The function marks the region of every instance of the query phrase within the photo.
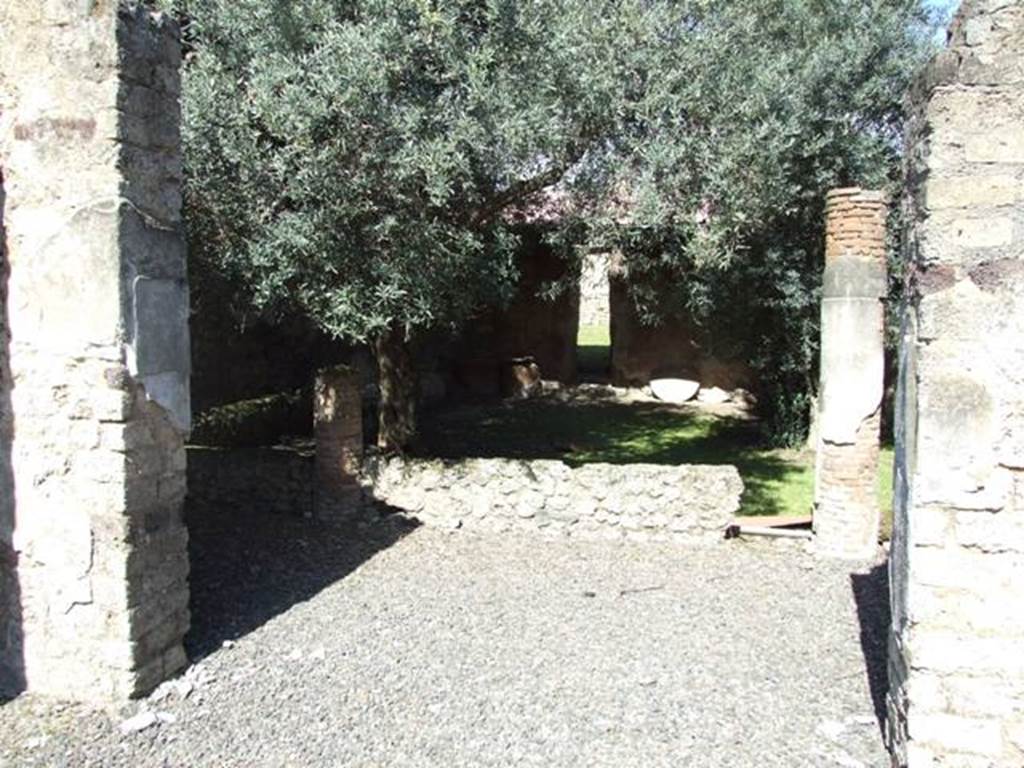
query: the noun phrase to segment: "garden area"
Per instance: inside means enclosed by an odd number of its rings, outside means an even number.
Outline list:
[[[679,465],[684,464],[732,464],[739,470],[745,487],[740,514],[746,516],[807,516],[813,507],[814,453],[811,449],[774,448],[766,444],[755,420],[735,408],[731,414],[698,405],[675,406],[646,398],[639,402],[626,402],[614,396],[561,399],[554,395],[533,400],[464,406],[426,416],[416,453],[450,459],[496,457],[530,459],[559,459],[574,467],[594,463]],[[878,492],[883,514],[883,537],[887,539],[891,524],[892,448],[883,448],[879,465]]]
[[[420,412],[417,433],[406,451],[414,458],[456,460],[477,458],[546,459],[561,461],[574,468],[589,464],[728,465],[736,466],[745,485],[739,515],[745,517],[809,517],[814,501],[814,445],[778,447],[767,436],[755,407],[745,401],[711,405],[695,401],[680,405],[659,401],[646,389],[623,389],[606,384],[611,342],[607,326],[580,326],[577,350],[582,385],[566,386],[547,381],[542,394],[528,399],[451,399]],[[197,418],[192,438],[195,444],[242,448],[277,444],[310,446],[312,394],[307,388],[235,402],[210,409]],[[883,444],[878,467],[877,490],[882,515],[881,538],[889,539],[892,517],[892,446]],[[365,433],[371,435],[377,420],[372,403],[364,414]]]

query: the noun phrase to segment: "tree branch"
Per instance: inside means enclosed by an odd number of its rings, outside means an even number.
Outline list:
[[[534,176],[515,183],[498,193],[487,201],[470,216],[469,221],[472,226],[479,226],[489,222],[510,205],[526,198],[557,182],[575,165],[583,158],[590,146],[587,136],[583,136],[565,161],[550,168]]]
[[[505,208],[514,203],[538,192],[558,181],[568,170],[568,166],[560,165],[549,169],[535,176],[516,183],[499,193],[474,212],[470,219],[471,225],[478,226],[486,223],[502,212]]]

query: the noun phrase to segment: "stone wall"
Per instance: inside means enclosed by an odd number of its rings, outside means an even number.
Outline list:
[[[455,345],[447,350],[455,389],[471,395],[495,396],[512,394],[501,386],[507,379],[510,360],[529,357],[537,361],[544,379],[569,383],[577,378],[577,340],[579,321],[579,294],[577,290],[568,290],[552,300],[537,295],[545,286],[566,276],[566,266],[543,241],[542,231],[528,227],[523,234],[523,247],[517,261],[520,277],[515,298],[503,311],[492,310],[470,322]]]
[[[315,459],[316,463],[314,497],[317,518],[345,518],[359,510],[362,500],[362,490],[358,481],[363,459],[363,435],[360,376],[357,370],[343,365],[320,371],[316,379],[314,398]]]
[[[739,360],[721,358],[709,353],[701,344],[702,335],[690,319],[682,315],[667,316],[657,325],[644,324],[636,311],[629,287],[628,275],[613,268],[610,283],[611,376],[613,385],[622,386],[645,386],[655,377],[675,377],[697,380],[705,387],[718,387],[729,391],[740,387],[751,388],[754,384],[749,366]]]
[[[492,531],[528,531],[590,539],[671,540],[685,542],[711,542],[722,538],[738,509],[744,484],[733,466],[683,466],[591,464],[576,469],[552,460],[473,459],[454,462],[392,459],[368,466],[367,481],[377,499],[412,514],[426,524]]]
[[[232,508],[249,509],[257,513],[279,514],[289,516],[312,517],[314,513],[314,485],[315,467],[313,450],[286,446],[258,448],[228,448],[188,446],[188,506],[192,510]]]
[[[189,425],[187,291],[180,215],[179,32],[171,21],[134,4],[57,2],[0,4],[0,156],[6,196],[4,220],[10,273],[8,292],[13,419],[14,548],[17,552],[25,672],[29,689],[82,699],[119,698],[148,690],[186,663],[181,641],[188,626],[187,535],[181,515],[186,483],[183,436]]]
[[[890,657],[889,736],[897,767],[1024,766],[1024,312],[1024,4],[1002,0],[967,0],[952,30],[949,50],[940,55],[916,89],[908,152],[907,238],[909,278],[897,406],[895,521],[890,565],[893,611]]]
[[[589,465],[577,469],[551,460],[475,459],[456,461],[370,458],[366,461],[360,479],[362,495],[346,504],[343,517],[352,520],[370,511],[373,501],[411,514],[427,525],[493,532],[514,531],[601,540],[613,539],[705,543],[720,540],[738,511],[744,484],[733,466]],[[231,507],[292,516],[319,516],[316,494],[316,460],[312,448],[285,446],[251,449],[232,449],[192,446],[188,448],[188,505],[200,515],[207,508]],[[328,517],[342,517],[331,511]]]
[[[877,488],[881,415],[884,381],[884,299],[889,290],[885,271],[887,202],[883,194],[850,188],[835,190],[828,194],[825,263],[821,312],[821,356],[816,455],[814,528],[817,548],[826,555],[867,560],[877,551],[880,517]]]
[[[307,388],[319,368],[349,360],[353,355],[353,349],[316,329],[309,320],[296,315],[278,319],[248,318],[244,324],[232,309],[231,295],[236,286],[224,286],[225,279],[201,264],[201,270],[191,275],[191,320],[192,364],[191,395],[195,414],[199,416],[216,406]]]
[[[580,311],[579,322],[581,326],[608,327],[610,323],[609,271],[612,259],[608,253],[592,253],[585,256],[580,277]]]

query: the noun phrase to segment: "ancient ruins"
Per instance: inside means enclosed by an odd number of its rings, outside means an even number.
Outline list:
[[[821,365],[814,523],[817,544],[824,553],[856,559],[869,558],[877,547],[880,515],[876,487],[884,372],[884,298],[888,292],[885,264],[886,213],[887,203],[882,194],[844,188],[829,193],[826,228],[826,257],[822,300]]]
[[[1024,273],[1021,269],[1024,241],[1024,5],[996,0],[967,2],[952,29],[949,47],[928,70],[913,97],[917,109],[911,129],[905,214],[911,223],[908,247],[908,295],[905,311],[897,408],[895,521],[890,563],[893,622],[890,649],[889,730],[895,765],[1018,765],[1024,762],[1024,548],[1024,454],[1024,390],[1020,387],[1024,368]]]
[[[180,33],[171,19],[133,3],[6,3],[0,6],[0,604],[0,684],[80,700],[116,701],[147,693],[188,664],[181,642],[189,627],[185,438],[190,428],[188,293],[181,211],[182,162],[179,132]],[[1024,4],[1006,0],[967,0],[952,29],[950,43],[911,95],[915,105],[906,176],[907,289],[897,402],[896,515],[890,558],[892,618],[889,655],[888,738],[894,767],[1024,765],[1024,274]],[[369,494],[416,511],[428,523],[498,529],[583,530],[596,537],[607,534],[611,517],[628,518],[616,530],[716,547],[743,490],[733,467],[571,468],[556,462],[385,464],[363,474],[359,378],[347,368],[323,372],[315,388],[316,448],[293,465],[267,453],[230,493],[283,493],[309,515],[346,516]],[[864,559],[876,551],[879,512],[872,490],[882,396],[885,200],[877,193],[845,188],[830,195],[823,300],[822,383],[815,533],[821,555]],[[196,452],[193,479],[215,501],[225,466]],[[578,305],[566,327],[579,323]]]
[[[190,422],[189,385],[188,297],[181,217],[181,161],[179,131],[179,38],[175,24],[140,7],[51,4],[6,3],[0,11],[2,73],[2,148],[7,316],[2,335],[3,429],[0,436],[4,515],[0,524],[5,602],[0,635],[0,669],[30,689],[78,698],[117,698],[145,692],[187,664],[181,641],[189,626],[187,532],[181,519],[186,488],[184,439]]]

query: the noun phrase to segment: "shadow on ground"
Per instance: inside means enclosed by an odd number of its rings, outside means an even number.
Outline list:
[[[236,640],[353,572],[359,566],[412,531],[417,525],[398,515],[386,514],[379,523],[358,526],[270,514],[247,508],[214,508],[189,505],[187,511],[191,572],[190,576],[192,627],[184,642],[191,661],[197,661],[222,646],[225,640]]]
[[[810,475],[807,463],[778,451],[766,450],[755,422],[737,417],[713,415],[698,409],[643,402],[627,403],[601,401],[563,402],[546,399],[467,407],[429,414],[422,423],[417,455],[447,459],[478,458],[559,459],[573,466],[591,463],[712,464],[735,464],[745,483],[742,514],[772,515],[810,513]]]
[[[886,698],[888,691],[888,677],[887,660],[888,634],[891,620],[887,563],[873,567],[868,573],[851,573],[851,585],[857,608],[860,627],[860,641],[866,667],[875,714],[884,738],[886,717]]]
[[[10,342],[6,300],[9,269],[7,261],[4,222],[5,200],[3,177],[0,168],[0,704],[25,689],[21,592],[17,570],[18,559],[13,540],[16,513],[12,456],[14,421],[11,393],[13,378],[10,368]]]
[[[580,380],[586,382],[606,382],[609,376],[611,363],[611,348],[607,345],[584,344],[577,346],[577,360],[578,372]]]

